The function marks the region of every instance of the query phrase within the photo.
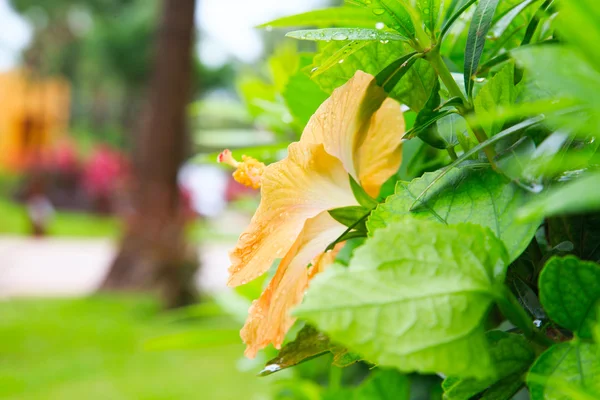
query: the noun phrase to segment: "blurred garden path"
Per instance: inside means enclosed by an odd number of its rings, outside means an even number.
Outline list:
[[[22,236],[0,235],[0,297],[25,296],[63,296],[82,295],[93,292],[101,283],[117,251],[117,240],[105,238],[83,238],[49,237],[40,239]],[[230,214],[220,220],[218,231],[211,231],[203,234],[203,243],[197,248],[202,267],[196,278],[196,284],[201,290],[215,292],[226,288],[227,270],[229,265],[228,252],[234,245],[236,236],[247,225],[248,216]],[[207,239],[206,237],[219,236],[218,240]],[[224,234],[228,239],[223,239]]]
[[[117,250],[116,242],[110,239],[52,238],[39,239],[24,237],[0,236],[0,297],[19,296],[39,296],[58,295],[62,296],[81,295],[93,292],[101,283]],[[196,279],[197,285],[202,289],[213,291],[224,289],[227,277],[228,260],[227,253],[234,244],[220,243],[207,243],[199,247],[202,268]]]

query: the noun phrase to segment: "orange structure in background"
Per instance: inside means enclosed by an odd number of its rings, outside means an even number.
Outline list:
[[[39,162],[67,132],[70,109],[70,84],[62,78],[38,78],[24,70],[16,70],[0,74],[0,168],[14,170],[26,168],[34,162]]]

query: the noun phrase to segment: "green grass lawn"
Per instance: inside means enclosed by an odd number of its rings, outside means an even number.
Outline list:
[[[256,378],[256,371],[240,372],[236,365],[244,352],[236,332],[239,327],[225,316],[211,316],[191,320],[167,318],[158,313],[154,303],[147,300],[100,297],[82,299],[20,300],[0,302],[0,398],[26,400],[109,400],[205,399],[209,400],[252,399],[269,399],[269,379]],[[148,339],[160,338],[150,347]],[[167,350],[149,350],[163,347],[172,347]]]
[[[83,213],[59,211],[55,214],[49,226],[49,235],[54,236],[89,237],[118,237],[120,230],[120,223],[116,218],[104,216]],[[0,234],[27,235],[30,233],[30,229],[29,222],[27,218],[26,210],[24,206],[6,199],[0,198]]]

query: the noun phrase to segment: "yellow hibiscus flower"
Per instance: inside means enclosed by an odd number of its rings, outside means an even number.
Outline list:
[[[241,236],[230,256],[231,263],[228,285],[233,286],[242,285],[265,273],[276,259],[282,259],[274,276],[258,300],[254,301],[249,311],[249,316],[241,332],[241,336],[247,346],[245,354],[251,358],[270,343],[279,349],[285,335],[295,320],[290,314],[290,310],[300,303],[311,278],[329,265],[335,256],[335,251],[323,253],[327,246],[338,238],[348,228],[329,216],[328,210],[358,205],[350,185],[349,175],[359,182],[369,195],[376,197],[382,184],[398,170],[401,160],[401,138],[406,128],[400,106],[376,85],[374,77],[359,70],[347,83],[335,90],[310,119],[299,141],[291,144],[285,159],[267,166],[247,156],[239,164],[226,149],[218,159],[237,168],[234,176],[240,183],[261,188],[261,202],[247,229]]]

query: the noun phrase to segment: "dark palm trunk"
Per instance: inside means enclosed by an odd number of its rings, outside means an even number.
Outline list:
[[[146,112],[134,147],[135,185],[132,198],[134,213],[130,220],[119,252],[103,285],[103,289],[149,291],[160,295],[169,306],[184,304],[192,298],[192,278],[197,266],[197,257],[185,244],[184,229],[184,219],[177,182],[177,172],[184,159],[186,146],[185,109],[188,101],[192,62],[193,24],[195,0],[164,0],[163,14],[157,38],[156,56]]]

